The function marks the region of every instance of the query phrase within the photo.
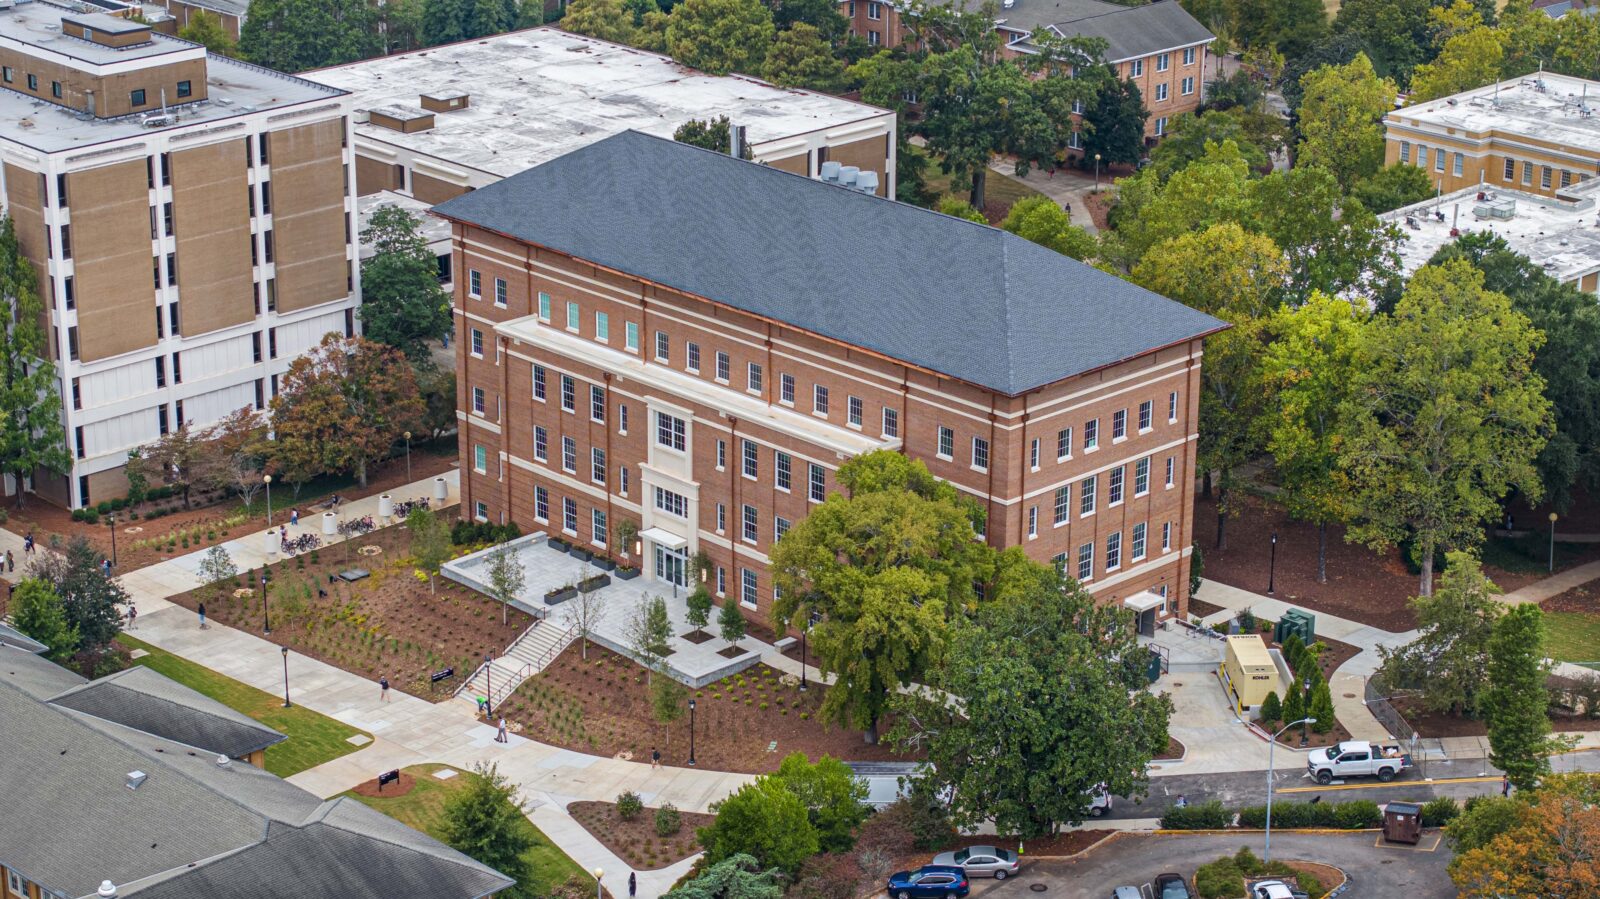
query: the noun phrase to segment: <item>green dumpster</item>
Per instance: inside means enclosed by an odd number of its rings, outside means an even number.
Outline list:
[[[1274,631],[1274,640],[1281,645],[1290,634],[1298,635],[1303,644],[1309,646],[1315,641],[1314,615],[1299,609],[1289,609],[1279,620]]]

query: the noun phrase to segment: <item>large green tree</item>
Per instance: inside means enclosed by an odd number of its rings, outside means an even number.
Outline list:
[[[567,31],[617,43],[632,44],[636,41],[636,27],[633,16],[625,9],[622,0],[570,0],[559,26]]]
[[[1001,228],[1032,242],[1079,260],[1089,259],[1095,255],[1097,247],[1096,239],[1083,228],[1072,224],[1068,213],[1051,198],[1036,194],[1014,202],[1001,224]]]
[[[1500,500],[1514,488],[1533,498],[1541,491],[1534,461],[1546,442],[1552,420],[1543,381],[1531,366],[1542,336],[1504,295],[1485,289],[1483,274],[1461,259],[1438,266],[1427,266],[1414,274],[1393,314],[1378,315],[1363,330],[1355,356],[1356,375],[1345,414],[1348,424],[1340,458],[1351,479],[1351,500],[1361,512],[1346,537],[1377,548],[1410,539],[1421,571],[1419,594],[1432,594],[1434,554],[1438,549],[1470,549],[1483,539],[1483,522],[1496,516]]]
[[[811,824],[806,806],[779,778],[770,775],[758,778],[710,806],[716,817],[713,823],[697,830],[697,838],[705,853],[705,864],[713,865],[742,854],[754,857],[760,865],[777,868],[792,876],[804,861],[817,853],[820,847],[816,830]]]
[[[1145,127],[1149,114],[1138,86],[1128,79],[1105,78],[1091,105],[1084,112],[1083,159],[1092,160],[1098,153],[1103,164],[1136,164],[1144,154]]]
[[[850,22],[840,11],[840,4],[834,0],[765,0],[771,9],[775,26],[781,31],[788,30],[799,24],[804,24],[816,29],[824,40],[830,43],[839,41],[846,37]]]
[[[1030,562],[1033,574],[1016,576],[1016,589],[1003,590],[978,611],[974,622],[955,628],[941,664],[930,676],[930,691],[896,697],[897,723],[891,735],[905,749],[926,749],[928,762],[923,774],[937,789],[948,790],[951,817],[958,826],[974,827],[992,820],[997,831],[1027,839],[1056,833],[1061,826],[1081,824],[1100,788],[1122,796],[1143,791],[1150,760],[1167,746],[1171,700],[1145,691],[1144,658],[1128,611],[1100,603],[1075,583],[1062,580],[1053,570]]]
[[[382,36],[379,32],[377,7],[366,0],[255,0],[250,7],[249,15],[241,29],[239,50],[246,59],[269,68],[290,73],[351,62],[378,55],[383,51]]]
[[[362,263],[362,304],[359,311],[366,337],[400,350],[415,367],[427,368],[434,365],[428,343],[449,335],[452,325],[450,296],[439,286],[437,258],[420,232],[421,219],[400,206],[388,204],[377,207],[360,235],[364,244],[372,248],[372,256]]]
[[[190,11],[188,23],[176,33],[179,38],[197,43],[206,47],[209,52],[229,56],[236,56],[238,52],[237,43],[222,26],[220,15],[202,9],[194,8]]]
[[[79,635],[78,651],[98,651],[109,645],[120,631],[122,624],[122,607],[130,603],[129,593],[114,579],[107,576],[101,565],[104,555],[82,535],[71,538],[59,551],[38,553],[29,567],[28,575],[45,585],[62,600],[68,626]]]
[[[1394,82],[1379,77],[1363,53],[1346,65],[1324,67],[1308,73],[1301,80],[1302,99],[1298,111],[1299,142],[1297,146],[1296,165],[1318,165],[1332,173],[1342,189],[1347,190],[1362,178],[1371,176],[1382,166],[1385,140],[1381,120],[1392,109],[1397,90]]]
[[[827,852],[846,852],[854,845],[854,830],[865,820],[870,810],[866,804],[867,786],[865,781],[857,777],[846,763],[825,754],[813,764],[802,752],[794,752],[784,758],[773,777],[798,798],[807,810],[809,820],[816,832],[821,850]]]
[[[818,620],[810,639],[820,671],[834,677],[819,714],[844,726],[863,728],[866,741],[876,742],[878,722],[893,691],[926,675],[944,644],[948,616],[973,608],[977,597],[974,585],[986,583],[993,573],[993,550],[975,538],[984,513],[950,485],[933,477],[922,463],[888,450],[858,456],[840,467],[837,477],[845,492],[832,494],[795,525],[771,552],[771,570],[780,595],[771,614],[782,626],[792,621]]]
[[[65,475],[72,463],[66,448],[64,428],[60,419],[60,385],[45,342],[44,311],[38,287],[37,271],[22,250],[11,217],[0,217],[0,400],[0,473],[11,475],[15,479],[17,508],[25,506],[24,479],[46,472]]]
[[[1409,81],[1412,69],[1431,58],[1433,52],[1431,8],[1440,5],[1447,5],[1450,0],[1343,0],[1333,22],[1334,33],[1349,36],[1371,61],[1371,66],[1378,74],[1403,84]]]
[[[1421,202],[1435,195],[1435,189],[1428,172],[1419,166],[1407,165],[1385,166],[1373,175],[1358,182],[1350,192],[1352,198],[1359,201],[1367,210],[1380,215],[1398,208]]]
[[[1505,34],[1498,30],[1481,25],[1450,37],[1434,62],[1418,66],[1413,74],[1408,102],[1419,103],[1447,96],[1493,83],[1501,78],[1505,53]]]
[[[797,87],[826,92],[841,92],[846,84],[844,63],[835,56],[831,46],[816,27],[804,22],[797,22],[791,28],[779,32],[768,51],[762,72],[765,79],[783,87]]]
[[[1208,145],[1233,141],[1250,170],[1259,171],[1270,168],[1267,152],[1252,140],[1246,129],[1243,110],[1212,108],[1198,114],[1184,114],[1174,119],[1162,141],[1150,152],[1150,165],[1144,170],[1163,182],[1192,163],[1205,157]]]
[[[10,598],[9,611],[12,625],[19,631],[48,647],[45,657],[58,664],[66,662],[77,651],[80,641],[78,630],[69,621],[64,602],[47,581],[29,576],[17,584]]]
[[[718,75],[736,72],[759,74],[775,34],[771,11],[758,0],[684,0],[672,9],[666,29],[667,51],[678,63]]]
[[[1483,705],[1490,747],[1489,761],[1503,771],[1517,789],[1530,789],[1551,772],[1549,756],[1565,744],[1551,737],[1551,727],[1547,712],[1550,700],[1546,684],[1553,664],[1546,658],[1543,614],[1538,604],[1526,603],[1511,607],[1494,624],[1487,648],[1487,682]]]
[[[1419,633],[1415,641],[1391,650],[1380,646],[1380,681],[1387,690],[1417,690],[1425,709],[1457,715],[1476,715],[1480,710],[1488,677],[1487,668],[1489,647],[1494,625],[1504,608],[1497,596],[1501,590],[1483,574],[1478,559],[1466,553],[1454,552],[1447,555],[1447,566],[1433,595],[1414,597],[1410,603],[1416,617]]]
[[[533,883],[535,872],[526,854],[537,844],[536,832],[524,816],[521,802],[517,798],[518,788],[491,763],[480,763],[467,778],[466,788],[450,797],[444,806],[441,838],[451,847],[515,880],[515,887],[498,894],[529,899],[539,895]]]
[[[1401,239],[1399,230],[1364,208],[1360,202],[1345,195],[1332,172],[1304,161],[1292,170],[1270,174],[1251,185],[1252,206],[1256,219],[1248,226],[1272,238],[1286,253],[1289,265],[1289,291],[1293,301],[1302,301],[1316,289],[1331,295],[1378,292],[1388,289],[1400,270],[1398,249]]]

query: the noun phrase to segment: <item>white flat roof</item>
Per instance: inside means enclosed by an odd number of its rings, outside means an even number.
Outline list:
[[[809,91],[779,88],[746,76],[712,76],[680,65],[666,56],[542,27],[318,70],[305,77],[353,93],[356,110],[418,105],[420,96],[458,90],[470,96],[468,108],[436,114],[433,129],[406,134],[366,122],[355,125],[357,136],[504,178],[630,128],[668,138],[684,121],[725,116],[747,128],[747,140],[759,152],[761,143],[892,114],[884,109]]]
[[[1600,153],[1600,82],[1549,73],[1530,75],[1397,110],[1386,116],[1389,123],[1414,121],[1431,128],[1454,128],[1477,133],[1495,131],[1549,141],[1574,149]]]
[[[386,190],[358,197],[357,226],[359,231],[365,231],[374,212],[383,206],[392,205],[405,209],[421,220],[420,233],[432,249],[449,249],[438,245],[448,243],[451,236],[451,222],[429,213],[431,205],[408,195]],[[371,257],[375,251],[363,240],[360,244],[360,258],[364,260]]]
[[[1555,279],[1566,282],[1600,269],[1600,211],[1595,200],[1600,194],[1600,179],[1591,179],[1560,193],[1565,199],[1555,199],[1516,191],[1484,190],[1488,200],[1514,201],[1516,213],[1508,220],[1480,218],[1473,211],[1479,204],[1479,188],[1470,188],[1385,214],[1381,218],[1396,224],[1404,238],[1400,249],[1403,271],[1407,276],[1423,266],[1440,248],[1453,241],[1450,231],[1454,226],[1462,233],[1491,232],[1504,238],[1512,250],[1527,257]],[[1407,216],[1411,217],[1416,227],[1406,225]],[[1443,222],[1434,212],[1443,213]]]

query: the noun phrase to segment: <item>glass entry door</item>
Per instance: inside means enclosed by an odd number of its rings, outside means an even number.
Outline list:
[[[676,550],[655,544],[655,575],[658,580],[668,582],[678,587],[686,587],[686,579],[687,557],[683,549]]]

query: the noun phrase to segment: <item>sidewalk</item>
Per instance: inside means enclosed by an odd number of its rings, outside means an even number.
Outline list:
[[[1524,587],[1501,595],[1499,600],[1510,605],[1516,605],[1528,603],[1537,603],[1600,578],[1600,560],[1576,566]]]

